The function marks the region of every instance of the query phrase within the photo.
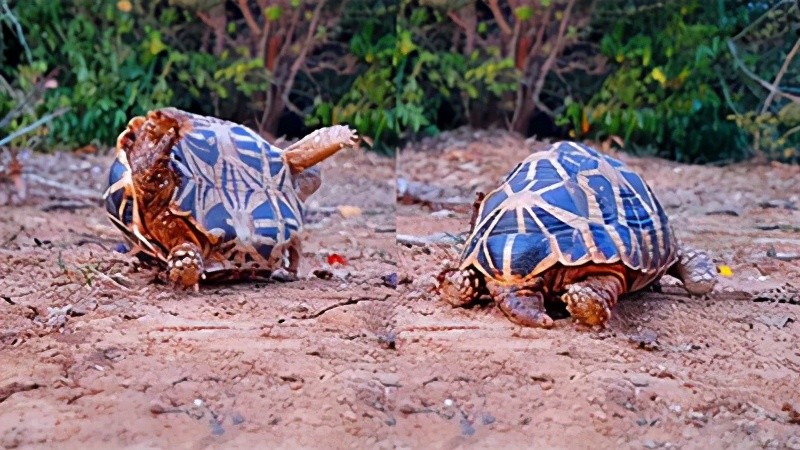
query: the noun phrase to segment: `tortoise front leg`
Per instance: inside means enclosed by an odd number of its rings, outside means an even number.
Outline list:
[[[454,307],[460,307],[468,305],[477,299],[485,290],[485,286],[482,275],[471,267],[463,270],[457,269],[447,269],[440,273],[438,277],[439,284],[438,289],[440,296]]]
[[[566,285],[566,292],[560,297],[567,306],[567,310],[576,322],[590,326],[606,327],[611,315],[611,309],[616,305],[618,297],[624,291],[620,278],[614,275],[594,275],[581,282]]]
[[[490,280],[487,284],[487,289],[499,307],[511,321],[523,326],[534,327],[549,328],[554,325],[554,320],[547,314],[544,304],[544,295],[541,291],[538,285],[532,286],[511,286],[503,285]]]
[[[192,287],[196,293],[199,291],[199,280],[204,277],[204,266],[202,254],[197,246],[194,243],[186,242],[173,247],[167,259],[167,273],[169,281],[175,285],[187,289]]]

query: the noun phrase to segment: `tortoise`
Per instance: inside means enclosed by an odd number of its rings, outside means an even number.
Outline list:
[[[155,261],[163,270],[161,276],[177,287],[199,289],[199,281],[265,280],[282,273],[286,279],[295,279],[301,251],[299,234],[304,224],[304,201],[321,186],[320,169],[316,164],[347,146],[356,146],[358,135],[346,126],[340,125],[319,129],[283,150],[273,146],[248,127],[213,117],[197,115],[174,108],[163,108],[132,118],[117,139],[115,157],[109,171],[108,186],[103,195],[108,216],[113,224],[122,231],[134,254],[145,260]]]
[[[717,279],[716,266],[708,253],[678,243],[663,208],[643,178],[622,162],[581,143],[561,141],[530,155],[507,175],[501,185],[475,201],[471,229],[457,267],[445,269],[438,276],[438,293],[453,306],[466,306],[487,293],[512,322],[526,326],[547,328],[555,325],[545,306],[557,306],[560,299],[575,322],[591,327],[605,328],[620,295],[656,286],[663,275],[668,274],[678,278],[690,295],[702,295],[712,291]]]

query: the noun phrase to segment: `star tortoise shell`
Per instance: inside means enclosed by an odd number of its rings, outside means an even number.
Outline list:
[[[621,162],[580,143],[562,141],[529,156],[509,173],[500,185],[477,202],[471,231],[461,256],[458,268],[445,271],[440,277],[440,289],[447,300],[457,306],[469,303],[482,293],[490,293],[512,320],[528,325],[552,326],[552,321],[544,310],[544,302],[560,295],[567,308],[577,321],[604,326],[618,295],[650,286],[668,272],[682,279],[689,292],[704,293],[713,288],[716,268],[707,254],[679,245],[672,230],[666,213],[651,189],[639,174]]]
[[[222,280],[268,278],[278,269],[295,274],[300,251],[298,234],[303,230],[304,212],[303,201],[320,186],[319,168],[313,166],[342,148],[356,144],[357,136],[345,126],[337,126],[320,129],[284,150],[271,145],[248,127],[212,117],[196,115],[173,108],[164,108],[132,119],[118,138],[116,155],[109,172],[109,184],[104,195],[109,218],[123,233],[138,255],[154,259],[166,265],[169,279],[175,284],[196,289],[199,279]]]

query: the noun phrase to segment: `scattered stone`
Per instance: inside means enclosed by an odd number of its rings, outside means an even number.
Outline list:
[[[643,374],[633,374],[629,379],[631,383],[635,386],[640,387],[647,387],[649,384],[650,376]]]
[[[231,415],[231,421],[233,425],[237,425],[242,424],[245,420],[245,419],[240,413],[236,412]]]
[[[659,349],[658,336],[656,332],[648,328],[642,330],[638,333],[629,337],[630,341],[634,343],[641,349],[653,351]]]
[[[462,418],[460,421],[460,425],[462,434],[466,436],[471,436],[475,434],[475,429],[472,425],[466,418]]]
[[[785,444],[786,448],[790,450],[800,450],[800,435],[791,435],[787,440]]]
[[[643,441],[643,446],[649,449],[654,449],[659,447],[658,443],[652,440],[647,440]]]

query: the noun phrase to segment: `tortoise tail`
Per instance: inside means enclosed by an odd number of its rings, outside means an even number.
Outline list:
[[[359,140],[357,133],[346,126],[340,125],[322,128],[315,131],[288,147],[284,151],[284,157],[293,174],[299,173],[331,156],[346,146],[355,146]]]

